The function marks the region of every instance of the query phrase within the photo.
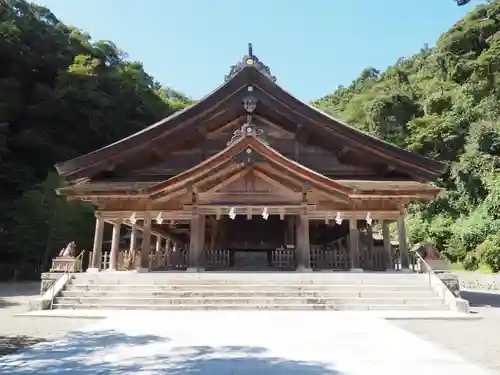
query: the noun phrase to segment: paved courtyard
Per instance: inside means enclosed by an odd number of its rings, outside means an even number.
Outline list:
[[[399,375],[451,373],[455,375],[486,375],[488,372],[445,350],[380,318],[365,316],[361,314],[322,312],[117,312],[115,316],[98,322],[91,326],[72,333],[57,342],[40,344],[15,355],[4,357],[0,367],[0,374],[93,374],[218,374],[307,374],[358,375],[374,374]]]

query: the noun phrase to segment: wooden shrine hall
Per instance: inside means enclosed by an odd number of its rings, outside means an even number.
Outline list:
[[[409,260],[405,230],[405,206],[412,200],[433,200],[441,189],[429,185],[444,173],[445,165],[387,143],[346,125],[298,99],[279,86],[269,68],[254,55],[250,46],[247,56],[231,68],[222,85],[196,103],[122,140],[85,155],[56,165],[56,170],[68,183],[57,191],[62,196],[89,202],[96,206],[96,229],[90,271],[108,269],[136,269],[140,271],[178,269],[195,270],[381,270],[392,269],[395,263],[407,269]],[[103,241],[105,222],[114,226],[108,261],[103,267]],[[399,245],[395,249],[391,244],[389,225],[392,221],[397,223]],[[129,232],[130,242],[124,250],[119,243],[125,232]],[[383,241],[374,240],[374,226],[383,233]],[[127,254],[133,261],[124,266],[120,260]]]

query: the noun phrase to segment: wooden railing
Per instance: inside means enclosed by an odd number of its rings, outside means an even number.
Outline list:
[[[272,267],[279,269],[286,270],[296,269],[296,249],[276,249],[272,250],[271,259],[271,263]]]
[[[346,243],[346,238],[341,238],[325,246],[319,245],[311,246],[311,268],[319,270],[349,270],[351,266],[350,252]]]
[[[205,267],[208,269],[226,269],[230,267],[230,251],[226,249],[213,249],[209,250],[205,250]]]
[[[66,257],[58,256],[52,260],[52,266],[49,272],[83,272],[83,255],[85,254],[85,250],[82,250],[78,256],[74,257]]]
[[[51,285],[47,290],[51,291],[50,307],[48,308],[52,309],[55,297],[58,295],[58,290],[56,293],[56,284],[60,281],[62,282],[63,277],[67,277],[69,281],[74,273],[78,272],[82,272],[82,261],[86,250],[82,250],[77,256],[73,258],[75,264],[80,266],[74,267],[67,267],[55,281]],[[63,282],[64,284],[67,282]]]

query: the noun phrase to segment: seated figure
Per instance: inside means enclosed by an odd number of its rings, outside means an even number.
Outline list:
[[[76,244],[74,241],[71,241],[66,247],[60,251],[59,256],[62,257],[73,257],[75,256]]]

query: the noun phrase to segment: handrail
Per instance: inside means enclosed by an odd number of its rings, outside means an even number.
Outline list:
[[[75,271],[74,267],[69,267],[65,269],[65,270],[51,285],[49,288],[51,289],[50,309],[52,309],[55,296],[54,293],[56,283],[62,279],[65,275],[69,275],[67,276],[70,277],[75,273]],[[75,257],[75,261],[82,260],[85,252],[85,250],[82,250],[79,255]]]
[[[428,277],[429,285],[432,289],[432,285],[431,276],[432,275],[436,276],[437,280],[438,278],[442,284],[449,290],[449,288],[447,284],[442,280],[432,268],[424,259],[418,251],[414,251],[413,254],[415,254],[419,261],[425,266]]]

